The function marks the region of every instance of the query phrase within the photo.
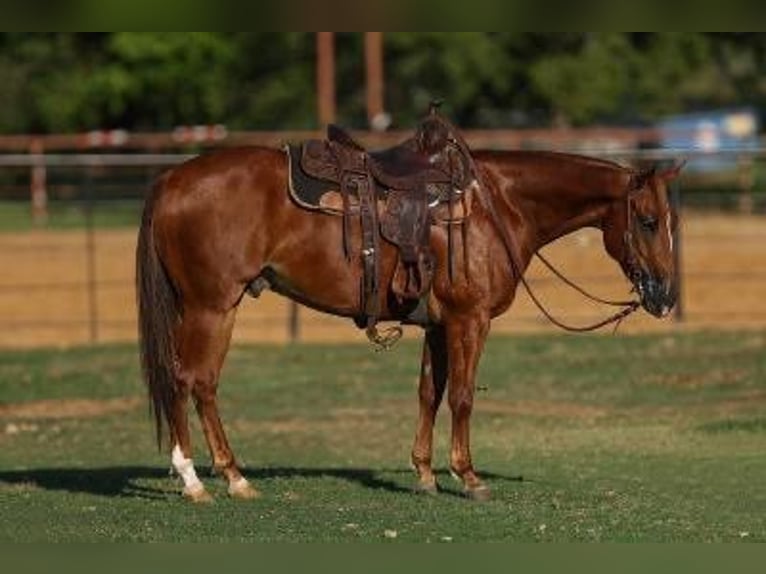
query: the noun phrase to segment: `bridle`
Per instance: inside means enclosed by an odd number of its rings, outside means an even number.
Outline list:
[[[560,272],[553,264],[538,251],[533,254],[558,278],[567,285],[589,299],[602,304],[621,308],[617,312],[595,323],[583,326],[567,324],[556,318],[545,306],[534,292],[524,276],[519,257],[519,249],[514,237],[501,222],[491,196],[482,189],[478,194],[501,237],[503,245],[508,256],[513,274],[523,286],[533,303],[550,322],[563,330],[573,332],[586,332],[596,330],[613,323],[615,332],[623,320],[642,306],[640,300],[620,301],[609,300],[593,295]],[[635,253],[635,239],[633,231],[634,223],[632,201],[634,197],[645,189],[647,180],[654,172],[638,173],[633,172],[630,177],[625,194],[626,228],[623,236],[626,253],[626,266],[635,292],[637,288],[636,282],[641,273]]]
[[[623,235],[623,245],[625,252],[625,264],[629,278],[635,287],[644,273],[644,269],[636,255],[635,235],[634,231],[635,219],[633,211],[633,198],[645,190],[648,182],[653,176],[655,172],[654,168],[647,172],[631,174],[627,189],[625,203],[626,223]]]

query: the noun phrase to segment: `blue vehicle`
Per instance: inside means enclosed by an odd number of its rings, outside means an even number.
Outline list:
[[[662,148],[682,151],[709,152],[710,156],[695,154],[685,169],[686,172],[709,173],[733,171],[738,167],[736,154],[718,153],[727,150],[758,149],[759,122],[755,110],[748,108],[743,109],[702,112],[671,116],[659,122],[660,135],[660,144]]]

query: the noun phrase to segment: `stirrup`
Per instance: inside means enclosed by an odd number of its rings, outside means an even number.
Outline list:
[[[403,334],[403,329],[398,325],[379,330],[376,324],[373,323],[366,328],[365,332],[369,341],[375,345],[377,351],[388,351],[399,341]]]

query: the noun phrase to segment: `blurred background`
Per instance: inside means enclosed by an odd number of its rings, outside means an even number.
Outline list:
[[[382,148],[406,138],[433,98],[444,99],[443,112],[462,129],[472,148],[553,149],[591,154],[630,164],[690,160],[672,195],[682,215],[678,238],[683,293],[675,317],[661,322],[645,317],[632,318],[621,328],[626,331],[766,327],[766,156],[761,118],[766,106],[766,34],[748,33],[5,33],[0,36],[0,318],[0,346],[67,345],[135,340],[133,254],[143,198],[153,179],[164,169],[205,150],[231,145],[281,145],[315,136],[331,121],[349,127],[365,145]],[[266,293],[257,303],[245,301],[234,336],[237,341],[364,340],[350,322],[314,313]],[[598,233],[584,231],[559,241],[545,250],[565,273],[603,296],[624,296],[629,286],[603,252]],[[556,316],[583,324],[605,314],[534,265],[528,274]],[[495,331],[513,332],[551,329],[522,293],[512,311],[495,322]]]

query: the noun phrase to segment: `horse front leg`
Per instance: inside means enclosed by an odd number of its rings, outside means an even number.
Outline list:
[[[487,500],[490,496],[489,488],[479,479],[473,468],[470,450],[470,420],[474,399],[476,374],[480,358],[489,329],[489,314],[477,313],[454,318],[446,323],[448,362],[448,376],[449,382],[448,399],[452,415],[452,424],[450,462],[450,471],[462,484],[467,497],[477,500]]]
[[[423,347],[419,389],[419,414],[415,439],[411,456],[412,464],[418,476],[418,490],[431,494],[436,493],[437,485],[432,466],[433,440],[433,430],[437,412],[442,400],[447,381],[447,351],[445,330],[443,326],[437,325],[426,330]]]

